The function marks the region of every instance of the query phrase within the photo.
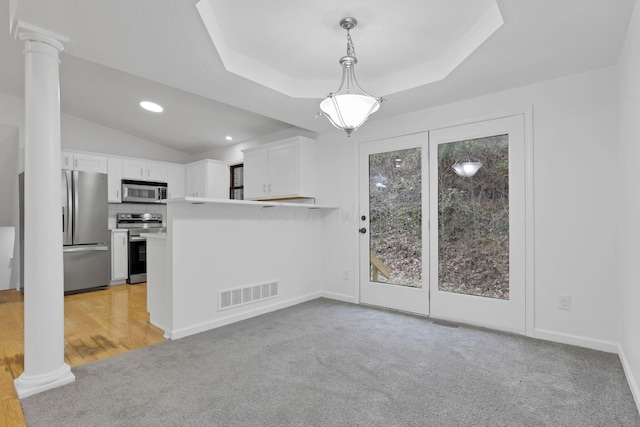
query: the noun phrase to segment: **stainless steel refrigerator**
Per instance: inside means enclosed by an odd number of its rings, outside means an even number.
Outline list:
[[[62,170],[62,208],[64,275],[64,293],[71,293],[107,287],[110,279],[110,233],[108,229],[108,214],[107,175],[100,173]]]
[[[64,293],[74,293],[107,287],[110,279],[110,233],[108,229],[107,174],[62,170],[62,209],[61,214],[63,238],[64,278]],[[24,292],[24,172],[19,177],[20,239],[20,290]],[[60,216],[60,211],[55,213]]]

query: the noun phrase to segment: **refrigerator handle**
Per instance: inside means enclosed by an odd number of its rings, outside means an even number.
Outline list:
[[[72,198],[71,189],[70,171],[64,169],[63,174],[63,204],[62,208],[63,220],[63,241],[66,245],[72,242],[71,230],[70,229],[71,213],[70,209],[71,209]]]
[[[73,205],[72,207],[73,211],[72,227],[73,239],[74,243],[79,241],[80,236],[78,236],[76,227],[79,210],[78,190],[76,185],[78,180],[78,171],[73,171],[72,189],[73,195],[72,201]]]

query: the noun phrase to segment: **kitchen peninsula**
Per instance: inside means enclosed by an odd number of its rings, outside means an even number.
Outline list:
[[[245,201],[186,197],[167,200],[166,235],[147,235],[148,291],[148,308],[151,322],[165,331],[165,338],[176,339],[313,299],[320,296],[322,269],[322,226],[324,219],[331,215],[337,215],[336,207],[311,204]]]

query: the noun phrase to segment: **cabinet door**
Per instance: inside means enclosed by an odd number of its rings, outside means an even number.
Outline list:
[[[168,165],[168,173],[167,182],[168,186],[167,197],[170,198],[178,198],[186,196],[186,167],[179,165]]]
[[[146,162],[131,160],[123,160],[123,178],[128,179],[141,180],[145,179]]]
[[[126,231],[114,231],[112,233],[112,276],[111,278],[112,282],[126,280],[128,276],[128,235]]]
[[[206,174],[205,175],[206,165],[203,163],[198,163],[196,164],[192,164],[187,166],[186,173],[186,177],[187,183],[186,188],[188,197],[204,197],[202,190],[204,186],[202,182],[205,178]]]
[[[146,176],[144,179],[151,181],[164,182],[165,184],[168,180],[168,169],[166,164],[158,163],[146,163]]]
[[[245,152],[244,157],[244,199],[249,200],[268,198],[268,180],[267,157],[267,150],[261,150]]]
[[[106,157],[83,154],[74,154],[73,169],[79,171],[90,172],[107,173],[107,159]]]
[[[206,183],[205,197],[210,198],[229,199],[228,178],[229,171],[226,163],[208,160],[206,163],[206,176],[205,185]]]
[[[299,164],[298,153],[299,145],[294,143],[273,147],[268,149],[269,197],[279,197],[296,196],[298,193],[298,168]]]
[[[108,203],[122,203],[121,193],[121,189],[122,173],[123,164],[122,160],[118,159],[108,159]]]

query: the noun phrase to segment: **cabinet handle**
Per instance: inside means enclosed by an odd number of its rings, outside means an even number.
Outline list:
[[[263,193],[267,192],[266,191],[266,184],[263,184]]]
[[[150,177],[150,170],[147,170],[147,176]]]
[[[74,167],[77,168],[78,166],[78,161],[76,158],[74,162]]]
[[[117,189],[116,192],[116,199],[119,199],[120,197],[119,193],[119,189]]]
[[[269,184],[269,192],[273,191],[272,190],[272,186],[273,185]]]

